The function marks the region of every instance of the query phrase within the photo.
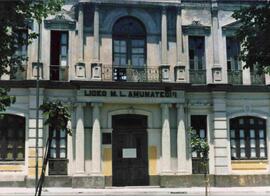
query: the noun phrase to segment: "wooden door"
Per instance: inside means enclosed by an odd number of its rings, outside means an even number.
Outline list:
[[[146,125],[146,120],[147,120],[145,116],[131,115],[118,115],[113,118],[113,139],[112,143],[113,155],[113,186],[136,186],[147,185],[149,184],[148,167],[147,138]]]

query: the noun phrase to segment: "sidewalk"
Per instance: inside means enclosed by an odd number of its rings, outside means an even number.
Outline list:
[[[43,192],[47,195],[56,195],[60,194],[65,195],[84,194],[95,195],[104,195],[109,194],[113,195],[130,194],[136,194],[140,195],[151,194],[158,194],[156,195],[165,194],[201,194],[205,192],[203,187],[179,188],[170,188],[148,187],[107,187],[104,189],[84,189],[78,188],[74,189],[70,188],[64,188],[58,187],[48,188],[44,187]],[[257,193],[266,194],[267,192],[270,196],[270,187],[209,187],[209,191],[212,193],[231,193],[229,192],[237,193],[249,193],[247,194]],[[10,187],[6,188],[1,186],[0,191],[0,195],[19,194],[34,194],[34,188],[24,188]]]

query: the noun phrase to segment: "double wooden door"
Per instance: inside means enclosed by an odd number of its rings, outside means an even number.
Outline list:
[[[146,117],[137,115],[118,115],[113,118],[113,138],[112,142],[113,156],[113,186],[140,186],[149,184],[148,165],[147,141],[146,122],[147,121]]]

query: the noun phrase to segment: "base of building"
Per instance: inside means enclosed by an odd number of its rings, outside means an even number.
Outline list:
[[[50,176],[46,176],[44,184],[44,187],[61,187],[84,188],[102,188],[112,186],[112,176]],[[263,175],[209,175],[209,183],[211,187],[228,187],[263,186],[270,186],[270,174]],[[149,186],[172,187],[204,187],[204,175],[196,175],[180,175],[174,176],[170,175],[166,176],[149,176]],[[21,181],[5,181],[3,178],[0,182],[0,187],[35,187],[35,179],[31,178],[25,178]]]

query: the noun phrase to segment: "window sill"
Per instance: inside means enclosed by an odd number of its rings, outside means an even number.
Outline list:
[[[25,161],[0,161],[0,165],[24,165],[25,163]]]
[[[266,159],[255,159],[251,160],[247,159],[245,160],[231,160],[231,163],[256,163],[260,162],[264,163],[268,163],[268,160]]]

